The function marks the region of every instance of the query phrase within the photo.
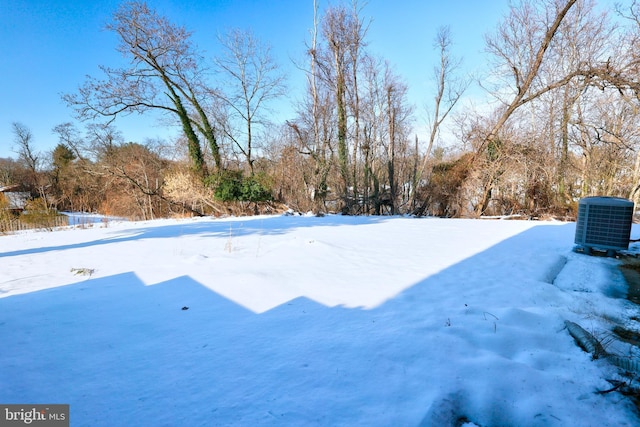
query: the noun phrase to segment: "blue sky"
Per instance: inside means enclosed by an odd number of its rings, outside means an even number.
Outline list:
[[[116,51],[117,37],[103,29],[120,2],[116,0],[0,0],[0,76],[3,87],[0,105],[0,157],[13,157],[14,137],[11,130],[11,123],[18,120],[33,131],[35,149],[45,152],[55,147],[57,139],[50,129],[59,124],[73,119],[72,111],[61,101],[61,94],[75,91],[84,81],[86,75],[101,77],[98,65],[118,66],[124,60]],[[493,29],[508,9],[508,0],[369,0],[361,14],[371,21],[368,37],[370,51],[387,59],[409,86],[409,98],[419,109],[433,96],[428,87],[432,69],[438,58],[433,48],[433,40],[439,26],[450,25],[454,43],[454,54],[463,57],[466,68],[475,71],[484,67],[483,35]],[[194,42],[209,55],[216,54],[216,33],[231,27],[250,29],[263,41],[269,43],[277,60],[290,76],[290,101],[282,104],[281,115],[291,116],[292,106],[301,94],[303,76],[291,60],[302,60],[313,17],[313,0],[150,0],[148,4],[194,32]],[[177,131],[160,127],[155,119],[132,116],[126,120],[118,120],[114,123],[124,134],[125,139],[140,142],[149,137],[171,138]],[[329,1],[319,0],[320,6],[326,6]]]

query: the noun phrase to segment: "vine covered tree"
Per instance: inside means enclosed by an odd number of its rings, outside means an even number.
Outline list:
[[[118,52],[131,59],[128,67],[120,68],[100,67],[106,76],[104,80],[89,77],[77,93],[64,95],[64,100],[75,109],[80,119],[93,119],[104,117],[112,121],[118,116],[134,113],[143,113],[151,110],[162,111],[178,119],[188,143],[188,151],[194,171],[203,176],[208,175],[200,137],[208,143],[216,167],[221,168],[221,158],[212,120],[208,114],[207,95],[210,91],[207,85],[203,60],[191,40],[191,33],[183,27],[175,25],[142,2],[132,1],[123,3],[113,16],[113,21],[105,27],[119,36]]]

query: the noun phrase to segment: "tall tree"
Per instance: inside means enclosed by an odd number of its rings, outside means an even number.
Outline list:
[[[562,22],[577,0],[555,1],[546,0],[544,10],[538,12],[534,3],[529,0],[522,0],[519,7],[512,7],[510,15],[499,27],[498,32],[495,37],[487,37],[487,46],[489,51],[504,61],[507,68],[511,70],[515,88],[515,92],[512,99],[506,105],[498,119],[489,132],[486,138],[487,143],[496,137],[501,128],[517,108],[547,92],[565,84],[572,78],[580,74],[579,70],[573,70],[547,85],[531,92],[533,83],[538,75],[547,51]],[[550,21],[545,21],[550,17],[554,18]]]
[[[435,39],[434,45],[439,53],[439,62],[434,68],[433,73],[436,89],[433,101],[432,111],[428,118],[430,131],[428,143],[425,155],[425,162],[429,158],[439,131],[443,123],[456,105],[470,84],[470,80],[456,75],[456,73],[460,65],[461,60],[454,57],[451,52],[452,39],[449,27],[444,26],[438,29]],[[424,164],[422,169],[424,172]]]
[[[384,97],[385,101],[384,110],[387,123],[386,132],[388,140],[386,146],[387,177],[389,192],[388,198],[385,202],[389,208],[392,215],[398,214],[399,190],[399,179],[402,175],[398,169],[398,162],[396,157],[400,157],[404,159],[406,152],[407,138],[408,136],[406,130],[411,113],[411,109],[407,105],[406,96],[408,88],[386,63],[384,77]],[[385,145],[383,140],[382,144]]]
[[[452,39],[449,27],[444,26],[438,29],[434,42],[434,47],[439,53],[439,62],[434,66],[433,75],[436,90],[433,99],[433,104],[427,106],[428,114],[429,135],[426,149],[421,167],[418,169],[417,164],[418,152],[417,135],[416,139],[416,170],[413,174],[411,196],[414,209],[416,191],[427,169],[427,165],[431,158],[432,149],[444,122],[452,111],[470,84],[470,79],[461,77],[456,74],[460,64],[461,60],[454,57],[451,51]],[[424,212],[426,205],[419,207],[419,212]]]
[[[117,34],[120,41],[118,51],[132,60],[127,68],[100,67],[106,75],[106,80],[89,78],[76,94],[68,94],[63,97],[67,103],[75,108],[81,119],[93,119],[104,116],[112,120],[121,114],[142,113],[152,110],[165,112],[178,119],[188,142],[189,153],[194,171],[204,176],[207,172],[199,135],[206,140],[211,150],[216,167],[222,167],[220,152],[212,121],[207,113],[207,95],[209,91],[206,81],[203,60],[191,41],[191,34],[183,27],[175,25],[142,2],[130,1],[123,3],[113,15],[113,20],[106,28]]]
[[[329,189],[329,176],[333,166],[334,113],[332,96],[334,92],[331,86],[330,67],[323,60],[323,51],[319,42],[319,35],[320,18],[318,12],[318,1],[314,0],[313,27],[311,31],[311,39],[307,47],[309,66],[304,68],[307,80],[307,95],[299,105],[296,119],[287,123],[297,153],[309,159],[303,173],[303,181],[305,192],[311,200],[312,210],[318,214],[326,209],[326,201]],[[288,159],[293,156],[288,152]]]
[[[264,125],[267,119],[264,114],[267,110],[269,102],[285,94],[285,75],[279,71],[279,67],[271,55],[269,46],[260,42],[250,31],[243,31],[236,28],[219,37],[223,52],[214,59],[214,63],[221,76],[221,88],[213,93],[229,111],[221,125],[222,130],[240,151],[244,157],[252,175],[254,171],[254,156],[256,129],[259,125]]]
[[[69,122],[65,122],[55,126],[52,130],[57,136],[58,134],[59,143],[69,148],[73,153],[75,158],[81,158],[82,156],[81,152],[83,149],[83,140],[80,135],[79,131],[73,123]]]
[[[345,204],[347,204],[349,183],[349,171],[348,164],[349,160],[347,134],[347,106],[346,101],[348,66],[347,57],[350,45],[349,40],[352,33],[353,17],[350,11],[345,6],[328,7],[322,21],[322,34],[327,43],[332,62],[333,70],[332,79],[337,121],[337,148],[339,172],[342,180],[341,185],[341,192]]]
[[[48,210],[49,206],[46,193],[47,181],[47,177],[41,169],[42,163],[42,157],[40,153],[36,152],[33,146],[33,135],[30,129],[24,124],[17,122],[12,122],[12,128],[19,162],[22,163],[27,171],[26,177],[28,181],[27,184],[37,191],[44,203],[44,205]]]
[[[546,0],[540,4],[529,0],[520,0],[518,4],[510,9],[510,13],[499,26],[495,34],[486,38],[487,50],[497,59],[499,67],[505,74],[504,78],[511,77],[512,85],[509,98],[503,100],[504,104],[495,122],[482,139],[476,149],[477,156],[488,156],[488,160],[492,162],[499,158],[503,143],[497,135],[517,109],[548,92],[565,85],[575,77],[582,74],[582,70],[576,69],[560,75],[556,80],[540,85],[539,74],[547,53],[563,21],[577,0]],[[482,185],[481,194],[475,208],[476,215],[482,215],[488,206],[497,177],[495,173],[500,173],[501,168],[490,168],[494,172],[485,174]]]
[[[353,119],[352,146],[352,177],[353,199],[357,202],[359,198],[358,167],[358,154],[361,149],[362,138],[361,115],[361,84],[359,81],[362,63],[368,54],[364,49],[367,45],[365,40],[368,29],[368,23],[365,23],[360,17],[361,10],[357,0],[352,0],[352,6],[351,11],[353,23],[350,27],[351,31],[349,49],[349,62],[351,86],[351,90],[348,92],[350,100],[349,104],[351,108]]]
[[[16,145],[16,152],[18,155],[19,159],[29,170],[34,177],[36,176],[40,167],[41,161],[40,155],[34,150],[33,143],[33,135],[30,129],[24,124],[17,122],[12,122],[12,128],[14,135],[14,141]]]

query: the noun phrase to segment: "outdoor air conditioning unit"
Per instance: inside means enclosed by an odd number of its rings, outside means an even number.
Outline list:
[[[634,202],[623,198],[609,197],[587,197],[579,200],[578,217],[576,226],[575,243],[584,248],[585,253],[590,253],[592,249],[606,250],[610,256],[618,250],[628,250],[634,209]]]

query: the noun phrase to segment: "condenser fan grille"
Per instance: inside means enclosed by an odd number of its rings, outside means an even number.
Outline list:
[[[606,197],[589,197],[581,200],[579,204],[575,243],[587,247],[611,250],[623,250],[628,249],[634,207],[632,202],[625,199]]]

